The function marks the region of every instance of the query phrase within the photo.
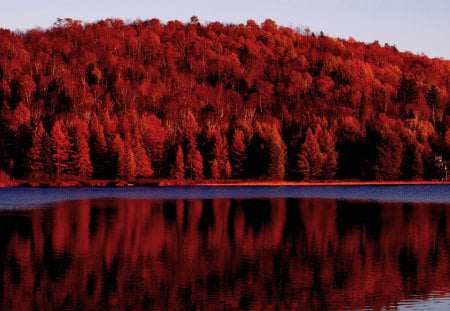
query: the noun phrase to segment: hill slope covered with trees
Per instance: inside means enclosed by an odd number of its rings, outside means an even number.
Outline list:
[[[127,24],[120,20],[110,19],[88,24],[68,19],[60,20],[49,30],[34,29],[22,34],[0,29],[0,169],[2,178],[38,180],[51,179],[119,179],[131,181],[138,179],[215,179],[326,180],[337,179],[386,180],[417,180],[442,178],[444,166],[437,155],[445,161],[450,157],[450,61],[400,52],[393,46],[337,39],[304,31],[299,33],[268,20],[259,25],[250,19],[246,24],[232,25],[213,23],[202,26],[194,16],[187,25],[174,20],[165,24],[156,19]]]

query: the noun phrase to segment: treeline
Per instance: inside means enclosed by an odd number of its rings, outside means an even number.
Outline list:
[[[120,20],[108,19],[87,25],[70,19],[60,20],[49,30],[34,29],[22,34],[0,29],[0,176],[21,179],[121,179],[125,180],[170,178],[177,179],[263,179],[322,180],[341,179],[416,180],[441,178],[450,153],[450,98],[450,61],[399,52],[394,46],[364,43],[316,35],[308,30],[297,32],[268,20],[259,25],[249,19],[246,25],[200,24],[194,16],[188,24],[173,21],[163,24],[155,19],[127,24]]]

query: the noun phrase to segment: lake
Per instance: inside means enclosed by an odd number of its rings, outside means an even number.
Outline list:
[[[382,309],[450,310],[450,185],[412,185],[405,186],[247,187],[73,188],[0,188],[0,310],[69,309],[191,310],[196,309],[221,310],[273,310],[288,309],[311,310]]]

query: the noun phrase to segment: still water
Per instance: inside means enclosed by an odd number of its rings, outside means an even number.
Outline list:
[[[109,189],[105,188],[65,189],[0,189],[0,310],[63,309],[81,309],[244,310],[254,309],[329,310],[381,309],[390,310],[450,310],[450,188],[446,186],[394,187],[320,187],[315,190],[295,187],[275,188],[164,188]],[[421,200],[410,200],[422,192]]]

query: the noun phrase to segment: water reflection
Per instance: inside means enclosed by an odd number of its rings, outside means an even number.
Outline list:
[[[349,309],[405,306],[412,298],[417,307],[417,301],[448,296],[450,289],[450,207],[446,205],[389,203],[382,204],[313,199],[230,200],[184,200],[162,201],[113,199],[107,200],[87,200],[58,203],[48,208],[23,211],[9,211],[0,213],[0,310],[45,308],[92,309],[118,308],[123,309]]]

